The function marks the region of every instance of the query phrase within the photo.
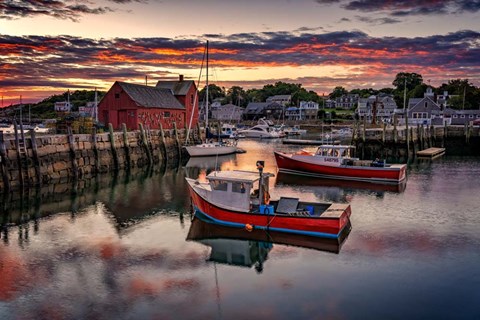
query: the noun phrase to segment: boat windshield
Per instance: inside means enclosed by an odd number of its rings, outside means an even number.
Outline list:
[[[332,147],[319,147],[317,150],[316,155],[332,157],[350,157],[350,148],[342,148],[336,147],[330,146]]]

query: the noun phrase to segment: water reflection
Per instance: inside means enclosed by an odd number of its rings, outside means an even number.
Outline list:
[[[33,221],[33,230],[34,234],[38,232],[40,219],[52,216],[56,214],[69,213],[70,219],[75,220],[77,214],[87,208],[101,206],[107,213],[113,224],[119,232],[123,229],[149,216],[165,213],[179,215],[181,219],[188,210],[189,201],[188,197],[178,197],[179,194],[183,194],[186,189],[185,174],[178,166],[175,167],[160,167],[155,170],[151,169],[122,172],[112,176],[108,175],[101,175],[91,179],[47,185],[25,194],[19,193],[4,194],[2,205],[0,209],[0,236],[6,244],[10,241],[9,233],[15,225],[19,230],[19,243],[29,242],[30,232],[30,226],[28,222]]]
[[[249,231],[239,228],[233,228],[207,223],[195,217],[192,222],[186,239],[200,242],[211,247],[212,250],[210,260],[230,264],[243,264],[250,267],[252,262],[261,261],[265,261],[262,256],[258,256],[259,250],[254,251],[244,250],[246,248],[268,248],[267,253],[272,248],[274,244],[280,244],[335,253],[339,253],[341,248],[351,231],[351,225],[348,225],[342,232],[338,239],[331,239],[268,231],[256,229]],[[238,253],[233,251],[237,249],[241,250]]]
[[[406,180],[399,184],[386,184],[358,181],[353,181],[334,179],[318,178],[314,178],[279,172],[277,175],[277,184],[296,185],[303,185],[342,189],[351,192],[367,191],[371,191],[380,193],[387,192],[400,193],[405,191],[406,185]]]

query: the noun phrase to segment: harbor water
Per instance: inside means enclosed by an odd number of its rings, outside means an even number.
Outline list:
[[[3,214],[0,235],[0,320],[27,319],[321,319],[480,319],[480,158],[446,156],[433,160],[416,160],[409,164],[406,183],[399,186],[353,183],[278,174],[272,150],[297,150],[306,146],[284,145],[279,141],[241,140],[238,145],[247,153],[210,158],[193,158],[179,166],[149,172],[131,179],[117,179],[106,188],[86,190],[89,201],[55,210],[46,200],[40,201],[39,216],[34,219],[13,219],[7,209]],[[352,210],[350,233],[338,244],[319,239],[309,240],[292,237],[277,238],[266,233],[253,233],[239,229],[214,228],[193,219],[185,177],[203,177],[213,169],[230,170],[237,169],[254,171],[256,160],[265,160],[265,171],[275,173],[270,193],[273,198],[285,195],[311,201],[350,203]],[[66,192],[66,202],[75,204],[75,195]]]

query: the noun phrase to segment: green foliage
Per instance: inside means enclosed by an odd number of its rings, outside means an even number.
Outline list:
[[[413,73],[402,72],[397,74],[393,82],[392,83],[394,87],[398,90],[402,90],[402,92],[405,88],[405,83],[406,85],[407,91],[413,90],[415,87],[423,83],[423,78],[420,74],[414,73]]]
[[[338,86],[334,88],[334,89],[330,95],[329,94],[330,99],[335,99],[342,96],[343,95],[348,94],[348,92],[344,87]]]

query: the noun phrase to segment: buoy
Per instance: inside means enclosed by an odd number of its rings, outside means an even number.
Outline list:
[[[250,224],[246,224],[245,227],[246,230],[250,232],[253,230],[253,226]]]

